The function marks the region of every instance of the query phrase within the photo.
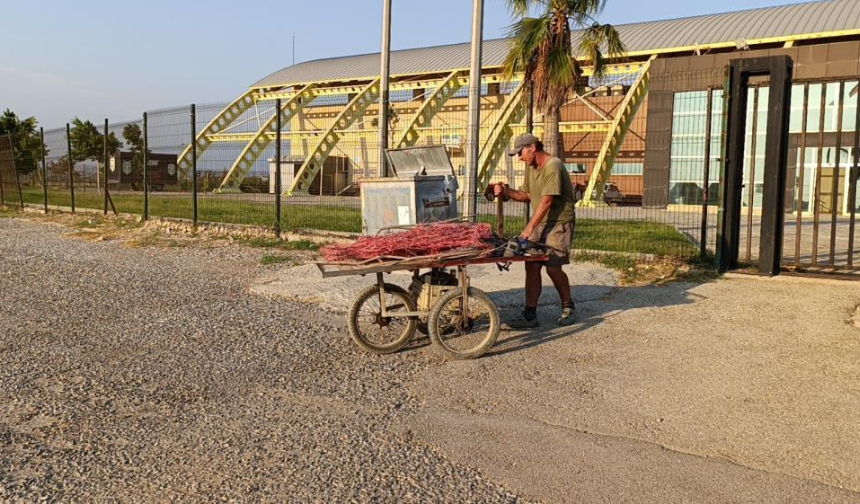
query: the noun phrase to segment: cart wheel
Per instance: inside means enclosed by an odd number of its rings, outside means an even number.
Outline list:
[[[498,309],[483,291],[470,287],[468,291],[468,300],[469,310],[468,317],[464,317],[462,306],[463,302],[462,289],[458,288],[448,292],[435,304],[428,317],[428,323],[431,340],[446,356],[456,359],[471,359],[479,357],[491,348],[498,338],[500,327],[500,319]]]
[[[414,317],[382,317],[378,285],[373,285],[361,292],[351,307],[348,318],[350,335],[359,346],[372,353],[379,354],[386,354],[395,352],[405,345],[416,331],[416,321]],[[415,311],[415,306],[409,293],[398,285],[384,283],[386,310],[395,311]]]

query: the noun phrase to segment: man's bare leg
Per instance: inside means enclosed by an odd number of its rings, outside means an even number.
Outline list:
[[[542,291],[541,271],[542,265],[536,262],[525,262],[526,280],[525,284],[526,292],[525,306],[528,308],[536,308]]]
[[[546,271],[559,294],[561,301],[564,306],[569,306],[571,299],[570,286],[569,279],[567,275],[560,266],[547,266]]]

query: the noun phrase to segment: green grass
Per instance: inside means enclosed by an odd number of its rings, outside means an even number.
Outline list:
[[[280,240],[275,238],[255,237],[256,238],[243,239],[242,242],[248,246],[256,248],[261,248],[287,250],[304,250],[313,251],[317,250],[321,247],[317,244],[308,240],[298,240],[294,241]]]
[[[361,232],[360,209],[327,205],[299,205],[283,204],[282,210],[281,228],[285,230],[300,229],[314,229],[357,233]],[[276,218],[273,206],[270,202],[239,201],[210,195],[200,196],[198,203],[198,220],[208,222],[240,224],[274,227]],[[150,197],[150,216],[193,219],[193,207],[191,199],[174,196],[167,196],[156,193]],[[129,194],[113,193],[112,198],[118,212],[142,215],[144,206],[143,194]],[[76,208],[103,209],[104,197],[90,188],[86,190],[76,190],[75,197]],[[49,205],[71,206],[71,197],[67,189],[49,189]],[[25,203],[43,204],[42,189],[29,187],[21,190]]]
[[[648,254],[677,257],[693,257],[699,254],[698,248],[672,226],[666,224],[642,221],[622,220],[577,219],[574,240],[574,248],[581,250],[595,250],[639,254]],[[505,235],[510,237],[524,229],[524,219],[520,217],[505,217]],[[495,231],[495,216],[480,215],[478,221],[484,223],[489,223]]]
[[[696,257],[699,252],[696,246],[673,227],[665,224],[632,220],[608,220],[578,219],[573,248],[580,250],[595,250],[687,258]],[[308,229],[361,233],[361,211],[356,208],[322,205],[283,204],[281,226],[283,230]],[[199,221],[275,227],[274,206],[269,202],[240,201],[202,193],[198,202],[198,217]],[[150,212],[151,216],[191,219],[193,215],[190,197],[167,196],[162,193],[154,193],[150,200]],[[143,210],[143,194],[116,193],[112,196],[118,212],[141,215]],[[76,191],[76,207],[102,209],[104,199],[93,189]],[[68,189],[49,189],[49,204],[70,207]],[[280,242],[258,245],[263,248],[298,249],[313,250],[314,245],[297,242]],[[26,203],[40,204],[44,201],[42,190],[36,186],[22,189]],[[505,222],[505,234],[511,236],[524,228],[524,218],[508,216]],[[495,215],[479,215],[479,221],[495,225]]]
[[[625,220],[606,220],[580,219],[577,222],[573,248],[583,250],[596,250],[680,257],[692,257],[699,254],[698,248],[672,226],[660,223]]]
[[[259,262],[262,265],[270,265],[293,262],[293,260],[290,256],[284,255],[275,255],[267,254],[262,256]]]

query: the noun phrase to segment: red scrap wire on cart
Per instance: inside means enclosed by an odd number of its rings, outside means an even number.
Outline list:
[[[436,223],[438,224],[419,225],[409,230],[387,235],[362,237],[352,244],[334,244],[322,248],[321,252],[327,261],[361,261],[388,256],[400,258],[433,255],[441,252],[458,249],[489,250],[495,248],[494,237],[489,224],[458,223]]]

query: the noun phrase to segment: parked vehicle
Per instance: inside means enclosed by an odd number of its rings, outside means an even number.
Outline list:
[[[608,205],[614,205],[619,206],[624,200],[624,194],[620,190],[615,183],[611,182],[604,183],[603,197],[603,201]]]

